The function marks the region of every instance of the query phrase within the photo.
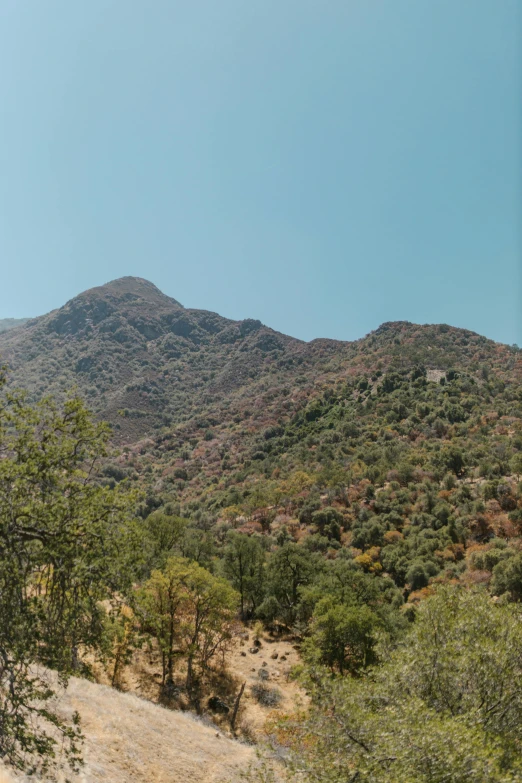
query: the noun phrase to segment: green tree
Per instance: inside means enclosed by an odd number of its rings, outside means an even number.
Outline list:
[[[168,558],[173,555],[178,554],[184,545],[188,525],[188,521],[178,516],[166,513],[159,509],[147,516],[143,524],[145,535],[145,545],[147,550],[147,558],[148,564],[151,569],[163,568]]]
[[[99,649],[102,642],[104,613],[100,603],[130,583],[129,553],[136,550],[129,520],[130,510],[135,500],[122,483],[112,490],[97,483],[98,462],[106,453],[108,426],[94,423],[79,399],[69,399],[61,409],[49,399],[31,407],[22,394],[5,394],[0,409],[0,755],[19,768],[33,764],[35,757],[43,768],[55,754],[60,734],[72,766],[79,760],[78,719],[70,726],[57,715],[49,701],[58,685],[66,685],[68,673],[84,669],[84,653]],[[58,678],[45,675],[35,662],[43,663],[59,672]]]
[[[465,460],[463,452],[456,446],[452,444],[451,445],[445,446],[439,452],[434,455],[433,460],[434,464],[439,468],[441,472],[451,471],[458,477],[464,473],[465,465]]]
[[[494,595],[500,595],[507,593],[511,599],[518,601],[522,600],[522,554],[515,554],[511,557],[507,557],[496,564],[493,568],[491,584],[491,589]]]
[[[136,598],[138,613],[142,620],[144,631],[151,634],[157,641],[162,659],[163,684],[172,683],[176,658],[185,659],[187,672],[185,685],[188,691],[192,692],[196,668],[203,671],[218,653],[224,650],[233,633],[233,625],[238,603],[238,594],[225,580],[217,578],[196,563],[183,558],[169,558],[163,571],[155,570],[148,581],[137,593]]]
[[[112,687],[121,688],[121,678],[125,664],[129,663],[138,644],[138,634],[136,624],[136,619],[130,607],[124,604],[119,604],[112,608],[104,619],[104,630],[101,657],[107,667]]]
[[[301,589],[312,582],[320,567],[317,556],[301,546],[292,542],[287,542],[274,552],[269,560],[267,568],[267,597],[259,609],[260,616],[270,620],[277,618],[286,625],[291,626],[297,618],[301,595]]]
[[[312,705],[307,715],[287,718],[273,728],[277,739],[297,751],[289,756],[289,779],[312,780],[318,783],[342,783],[366,780],[377,783],[466,783],[472,780],[481,783],[502,783],[520,781],[522,774],[520,748],[522,741],[522,630],[518,607],[513,604],[494,603],[486,593],[455,588],[443,588],[419,605],[416,621],[403,641],[392,653],[388,662],[372,669],[366,678],[334,677],[322,673],[321,667],[311,666],[306,681]]]
[[[344,521],[342,514],[332,507],[326,507],[314,512],[312,515],[312,523],[317,526],[319,532],[328,538],[340,541],[341,527]]]
[[[176,558],[172,558],[167,561],[164,571],[154,570],[145,585],[139,589],[135,597],[138,614],[141,621],[143,630],[155,638],[159,648],[162,664],[162,685],[173,683],[175,656],[182,653],[178,648],[179,642],[182,604],[185,598],[184,580],[188,574],[189,562]]]
[[[252,615],[263,599],[264,589],[264,572],[265,552],[258,538],[234,531],[230,531],[227,536],[228,540],[223,553],[223,572],[238,592],[240,597],[240,611],[242,620]]]
[[[238,606],[238,593],[224,580],[216,577],[195,563],[191,563],[183,578],[185,597],[182,609],[180,636],[187,663],[186,688],[191,693],[194,681],[195,669],[204,670],[218,653],[223,652],[233,635],[234,622]]]
[[[375,614],[366,606],[349,606],[337,603],[330,595],[317,603],[309,628],[309,635],[303,646],[304,655],[309,661],[326,665],[334,672],[355,674],[376,661],[375,650],[375,631],[379,623]]]
[[[518,452],[510,459],[510,466],[512,473],[517,476],[517,480],[520,480],[520,476],[522,475],[522,452]]]

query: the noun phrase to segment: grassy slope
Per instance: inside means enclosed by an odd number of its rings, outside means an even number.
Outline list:
[[[80,713],[85,741],[83,754],[85,765],[78,775],[61,775],[60,781],[70,780],[79,783],[130,783],[232,783],[239,779],[239,771],[246,768],[255,758],[251,748],[229,739],[189,714],[168,710],[130,694],[125,694],[108,687],[72,677],[68,688],[60,702],[60,713],[70,718],[75,710]],[[6,782],[21,779],[6,772]],[[2,770],[0,768],[0,783],[3,783]]]

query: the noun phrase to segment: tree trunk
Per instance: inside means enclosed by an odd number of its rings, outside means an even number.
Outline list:
[[[244,681],[239,691],[235,701],[233,710],[230,722],[232,732],[235,734],[235,723],[236,721],[241,699],[246,685]]]
[[[186,689],[189,694],[192,688],[193,674],[193,654],[189,654],[187,661],[187,666]]]

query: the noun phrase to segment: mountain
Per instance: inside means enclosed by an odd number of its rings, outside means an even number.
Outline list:
[[[279,700],[283,670],[268,661],[291,663],[280,647],[281,631],[290,631],[288,642],[296,654],[296,639],[313,638],[323,647],[315,618],[325,609],[368,607],[373,623],[397,639],[435,584],[483,585],[503,601],[522,598],[522,351],[447,325],[417,325],[402,321],[385,323],[360,340],[349,342],[319,339],[307,343],[277,332],[255,320],[234,321],[210,312],[187,308],[141,278],[123,278],[80,294],[60,309],[0,334],[0,360],[8,365],[8,384],[26,388],[34,399],[50,393],[62,398],[75,386],[97,415],[112,422],[114,444],[96,479],[111,487],[126,479],[143,492],[137,511],[145,575],[172,555],[191,559],[244,592],[245,617],[265,622],[264,653],[241,637],[239,683],[250,679],[247,700],[271,707],[257,681],[273,678],[268,695]],[[74,704],[88,719],[88,766],[98,774],[126,780],[130,755],[140,761],[149,723],[164,745],[178,721],[120,696],[84,685],[73,690]],[[117,709],[123,768],[105,766],[114,761],[103,739],[109,730],[99,716]],[[218,750],[223,738],[207,747],[210,736],[193,737],[187,720],[179,728],[182,746],[189,738],[204,744],[203,763]],[[158,685],[159,656],[140,671],[145,683]],[[248,590],[242,580],[243,551],[253,553]],[[235,757],[228,743],[216,769],[227,773]],[[147,756],[147,764],[169,765],[171,752]],[[184,779],[200,779],[201,769],[183,767]],[[208,696],[227,684],[216,679],[208,682]],[[279,651],[268,655],[276,638]],[[245,737],[252,733],[247,714]],[[142,779],[153,779],[145,766]],[[136,720],[126,718],[136,708]]]
[[[125,277],[80,294],[59,309],[0,335],[0,360],[8,366],[10,387],[24,387],[34,399],[50,394],[62,397],[75,387],[97,414],[112,423],[114,443],[132,451],[107,470],[114,481],[130,474],[144,483],[157,506],[166,497],[211,506],[234,503],[250,482],[302,468],[315,473],[332,464],[347,471],[354,462],[363,475],[386,474],[385,462],[375,455],[391,438],[400,452],[413,449],[412,461],[432,458],[415,454],[419,444],[436,447],[441,435],[459,443],[458,420],[478,420],[496,409],[509,413],[518,397],[522,378],[522,352],[515,347],[501,345],[472,332],[443,325],[417,325],[406,322],[389,322],[354,343],[319,338],[308,343],[281,334],[253,319],[234,321],[204,310],[188,309],[142,278]],[[417,376],[428,386],[418,387]]]
[[[23,318],[21,319],[7,318],[5,319],[0,319],[0,333],[16,327],[22,325],[30,319]]]
[[[10,383],[26,387],[35,398],[49,393],[58,395],[75,385],[94,409],[117,426],[122,440],[131,441],[155,428],[184,418],[203,404],[202,398],[216,399],[242,385],[246,379],[265,374],[275,356],[300,343],[263,326],[258,320],[236,322],[207,311],[187,309],[144,279],[126,277],[80,294],[61,308],[42,317],[30,320],[20,329],[0,335],[0,355],[10,368]],[[125,410],[124,418],[117,413]]]
[[[25,387],[35,399],[47,394],[61,396],[75,386],[97,413],[113,424],[117,442],[132,443],[143,437],[210,411],[214,420],[232,419],[253,405],[255,420],[264,412],[270,419],[307,397],[315,389],[340,378],[387,367],[423,363],[429,368],[444,370],[454,365],[478,368],[482,362],[497,366],[502,373],[515,370],[516,357],[507,346],[501,346],[469,331],[443,326],[418,326],[405,322],[387,323],[360,341],[348,342],[320,339],[307,343],[274,331],[255,319],[235,321],[204,310],[188,309],[142,278],[125,277],[84,292],[50,314],[26,321],[21,327],[0,333],[0,359],[9,366],[9,385]]]

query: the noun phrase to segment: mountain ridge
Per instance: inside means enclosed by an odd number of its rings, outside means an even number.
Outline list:
[[[304,399],[318,388],[345,377],[365,373],[382,373],[387,367],[421,363],[432,369],[447,370],[453,364],[471,367],[475,373],[483,361],[497,367],[500,373],[522,373],[520,353],[471,331],[444,325],[419,325],[404,321],[387,322],[357,341],[343,341],[319,338],[306,342],[276,331],[254,319],[233,320],[210,311],[187,308],[145,279],[127,276],[84,291],[60,308],[0,334],[0,360],[8,366],[9,385],[25,387],[34,399],[50,394],[62,397],[74,386],[96,413],[113,424],[115,441],[132,443],[165,427],[175,426],[209,410],[221,411],[218,417],[238,415],[246,407],[262,404],[275,415],[287,409],[290,399]]]

